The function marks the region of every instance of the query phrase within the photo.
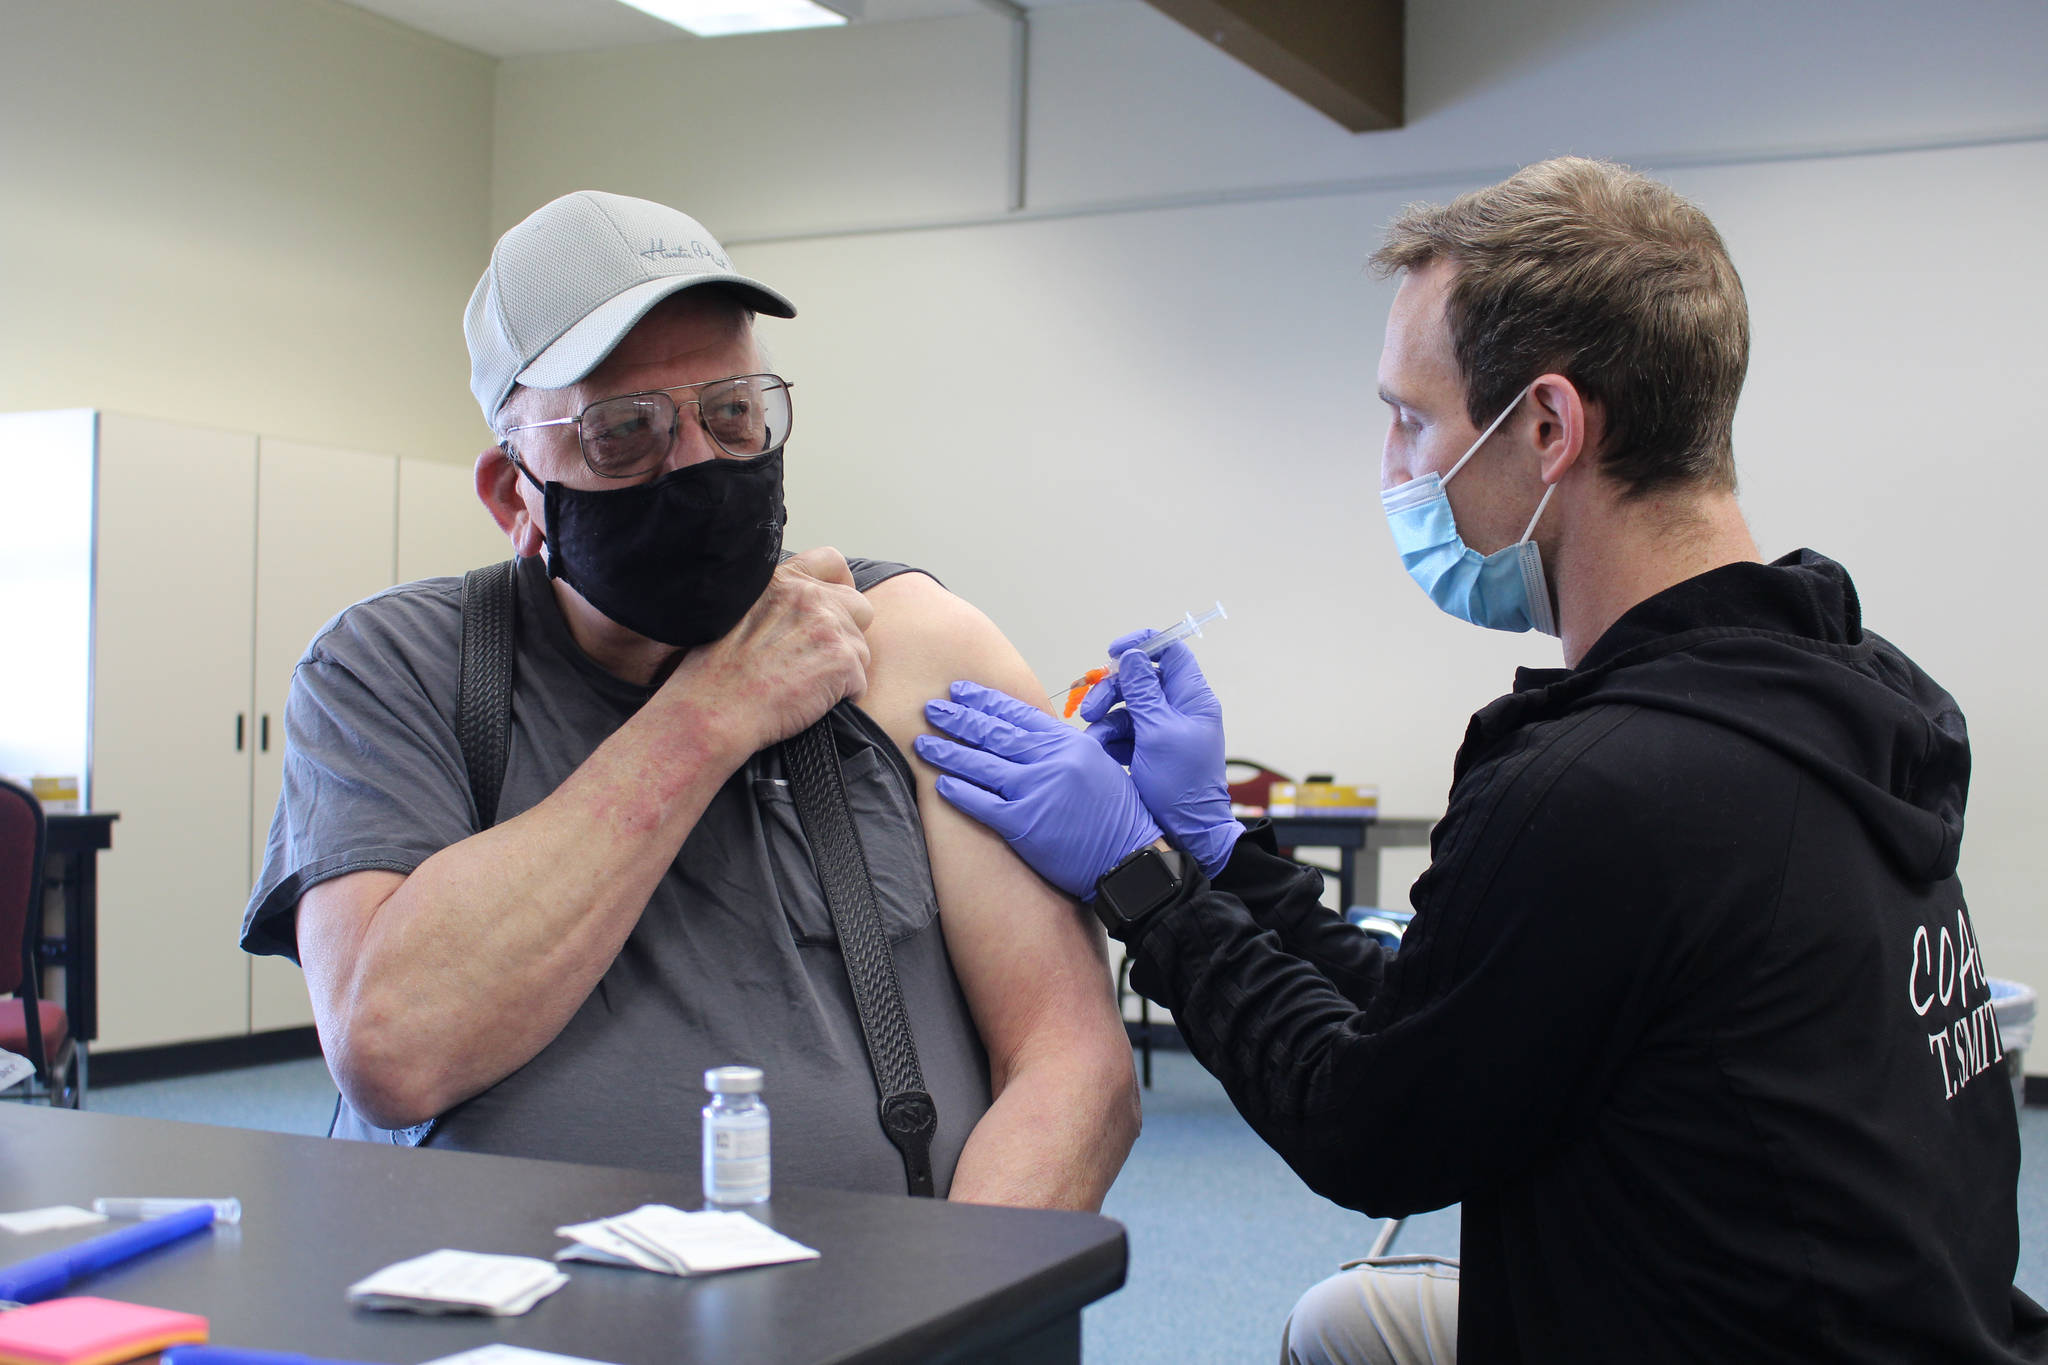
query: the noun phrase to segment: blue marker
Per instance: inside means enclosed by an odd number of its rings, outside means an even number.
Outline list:
[[[62,1292],[76,1278],[110,1268],[150,1250],[212,1225],[216,1213],[211,1204],[200,1204],[167,1216],[148,1220],[0,1269],[0,1300],[23,1304],[40,1301]]]
[[[360,1362],[344,1361],[285,1352],[206,1345],[182,1345],[167,1349],[160,1358],[160,1365],[364,1365]]]

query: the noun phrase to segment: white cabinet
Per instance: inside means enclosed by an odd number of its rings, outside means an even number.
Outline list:
[[[42,771],[82,771],[91,807],[120,812],[112,849],[99,857],[99,1050],[229,1037],[311,1022],[302,973],[285,959],[250,959],[237,948],[238,926],[262,853],[281,778],[283,706],[294,666],[317,629],[343,607],[407,577],[456,572],[503,557],[510,549],[474,496],[469,469],[112,414],[0,414],[0,479],[36,489],[36,505],[12,507],[10,519],[49,528],[34,556],[0,556],[0,636],[46,652],[50,675],[67,681],[0,712],[0,758]],[[90,626],[74,639],[49,619],[53,600],[74,616],[89,601]],[[52,593],[51,579],[91,583],[88,591]],[[29,477],[28,470],[66,468],[71,478]]]
[[[248,879],[252,885],[260,869],[282,778],[282,712],[293,668],[316,631],[341,608],[396,582],[463,572],[508,556],[510,544],[475,496],[472,466],[364,454],[262,438],[259,448],[255,630],[255,711],[257,724]],[[313,1016],[302,971],[285,958],[249,958],[249,1028],[257,1032],[309,1024]]]
[[[92,650],[90,804],[121,813],[111,850],[99,856],[98,994],[101,1049],[243,1033],[247,1028],[247,972],[232,951],[241,903],[247,896],[252,662],[251,602],[254,596],[256,459],[255,436],[101,414],[98,426]]]
[[[396,583],[397,458],[292,443],[265,437],[258,441],[254,608],[254,707],[253,790],[245,884],[252,884],[259,870],[282,779],[283,710],[294,667],[314,635],[339,609]],[[248,972],[248,1028],[257,1031],[310,1024],[313,1018],[302,972],[286,958],[245,958]]]

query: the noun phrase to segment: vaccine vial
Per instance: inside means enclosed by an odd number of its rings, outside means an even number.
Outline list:
[[[702,1181],[705,1203],[714,1206],[740,1206],[766,1201],[770,1196],[770,1122],[768,1108],[760,1097],[764,1073],[757,1067],[732,1065],[706,1070],[703,1087],[711,1094],[711,1102],[702,1109]]]

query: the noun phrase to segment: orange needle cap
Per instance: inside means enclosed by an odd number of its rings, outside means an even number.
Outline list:
[[[1108,667],[1098,667],[1085,672],[1081,680],[1069,690],[1063,714],[1064,718],[1071,718],[1090,689],[1109,675]]]

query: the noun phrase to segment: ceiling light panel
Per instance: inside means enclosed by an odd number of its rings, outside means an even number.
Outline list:
[[[847,16],[812,0],[619,0],[625,4],[702,37],[845,25]]]

